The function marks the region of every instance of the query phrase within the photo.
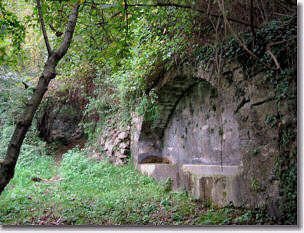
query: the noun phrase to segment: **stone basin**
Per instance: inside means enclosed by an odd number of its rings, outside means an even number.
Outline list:
[[[223,207],[232,203],[235,206],[242,206],[241,195],[242,194],[241,187],[241,181],[239,178],[239,166],[217,165],[187,164],[181,165],[175,164],[153,163],[146,163],[144,164],[138,164],[137,169],[142,173],[153,177],[158,181],[165,181],[170,177],[172,180],[172,190],[186,189],[195,199],[201,200],[205,204],[219,207]]]
[[[181,166],[181,171],[184,175],[188,177],[188,184],[187,188],[193,197],[197,199],[202,200],[205,204],[219,207],[223,207],[228,205],[232,203],[235,206],[241,206],[242,203],[241,198],[241,181],[239,175],[239,166],[217,165],[211,165],[189,164],[185,164]]]
[[[178,173],[179,175],[179,170],[178,166],[174,164],[154,163],[148,163],[144,164],[139,164],[137,165],[137,169],[142,173],[146,175],[151,176],[158,181],[165,181],[169,178],[171,178],[173,182],[172,183],[172,189],[174,190],[178,189],[179,185],[179,180]]]

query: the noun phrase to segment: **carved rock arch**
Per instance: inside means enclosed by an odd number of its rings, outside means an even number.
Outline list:
[[[142,116],[137,131],[136,145],[133,145],[133,157],[136,164],[151,157],[158,157],[175,164],[195,164],[218,165],[238,165],[240,161],[238,126],[234,114],[233,106],[228,102],[233,100],[221,95],[217,88],[209,82],[197,76],[193,70],[183,67],[167,73],[155,88],[158,95],[159,116],[153,123],[147,115]],[[211,129],[209,125],[213,125]]]

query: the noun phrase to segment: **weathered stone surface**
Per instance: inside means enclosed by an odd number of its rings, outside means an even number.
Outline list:
[[[224,97],[219,94],[216,89],[205,82],[201,82],[200,84],[192,88],[191,95],[184,98],[178,103],[164,132],[163,143],[163,153],[171,155],[174,161],[179,164],[211,164],[218,165],[222,164],[233,165],[238,165],[240,161],[239,138],[239,127],[236,119],[234,115],[234,107],[231,96]]]
[[[130,151],[129,150],[124,148],[125,149],[120,149],[120,153],[123,155],[128,155],[126,154]]]
[[[153,177],[158,181],[166,181],[168,178],[172,179],[172,187],[170,187],[174,190],[176,190],[180,187],[179,182],[179,169],[177,165],[167,164],[159,164],[155,163],[153,164],[139,164],[137,167],[142,173]]]
[[[239,172],[239,167],[237,166],[228,166],[212,165],[192,164],[186,164],[182,165],[182,171],[186,173],[190,173],[197,176],[206,176],[206,177],[215,175],[230,176],[234,176],[238,174]]]
[[[128,156],[121,153],[117,151],[114,153],[114,157],[121,159],[125,158],[129,157]]]
[[[242,206],[242,191],[240,183],[239,174],[239,170],[238,166],[230,166],[208,165],[192,165],[187,165],[182,165],[181,170],[183,173],[187,174],[190,179],[190,184],[188,189],[191,194],[196,198],[202,200],[206,204],[211,204],[218,207],[223,207],[231,203],[235,206]]]
[[[125,142],[123,142],[119,144],[119,148],[124,149],[129,148],[129,143]]]
[[[112,137],[115,138],[113,144],[114,146],[118,146],[118,145],[121,141],[122,140],[117,137]]]
[[[279,141],[280,137],[280,129],[285,127],[285,125],[296,124],[295,101],[287,101],[282,106],[278,106],[275,101],[275,90],[265,74],[260,72],[252,77],[247,77],[237,62],[232,62],[225,65],[225,73],[220,77],[216,76],[211,66],[207,71],[200,67],[182,66],[173,71],[167,72],[155,87],[159,97],[160,117],[154,122],[149,121],[147,116],[132,116],[131,139],[131,150],[134,162],[138,169],[154,177],[166,177],[166,169],[172,165],[176,165],[181,168],[175,173],[179,175],[168,174],[168,177],[175,177],[177,186],[185,188],[196,197],[219,206],[224,206],[231,202],[236,206],[256,207],[267,206],[274,215],[279,215],[279,210],[275,207],[279,199],[279,183],[275,173],[276,162],[280,149]],[[145,157],[158,156],[150,163],[142,163]],[[296,94],[296,87],[290,82],[290,86]],[[163,158],[167,158],[171,163],[164,164]],[[280,123],[275,122],[278,116],[282,117]],[[222,167],[227,172],[221,172]],[[153,161],[161,164],[153,164]]]
[[[118,134],[117,138],[121,140],[123,140],[127,138],[128,138],[129,134],[125,132],[122,132]]]
[[[111,154],[112,154],[114,146],[111,141],[107,141],[105,144],[104,149],[110,153]]]
[[[130,140],[128,128],[130,128],[129,126],[125,129],[112,128],[104,131],[102,135],[100,135],[100,139],[99,139],[101,150],[104,151],[105,155],[110,158],[110,162],[111,162],[116,165],[119,165],[124,164],[129,156],[130,146]]]

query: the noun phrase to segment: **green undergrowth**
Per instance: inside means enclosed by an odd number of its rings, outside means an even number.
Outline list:
[[[272,223],[265,217],[260,221],[256,221],[257,214],[243,209],[237,209],[230,207],[220,209],[204,207],[201,203],[190,198],[186,192],[168,192],[164,183],[157,183],[152,178],[139,174],[131,164],[120,166],[114,166],[106,161],[97,161],[89,158],[85,150],[73,149],[64,155],[61,164],[57,167],[52,157],[46,155],[37,157],[29,154],[23,155],[17,165],[15,176],[0,197],[0,224],[19,225],[31,224],[40,225],[74,225],[83,224],[106,225],[177,225],[242,224],[255,224]],[[41,178],[39,182],[33,180],[33,178]],[[24,161],[27,157],[27,161],[34,158],[30,163]]]

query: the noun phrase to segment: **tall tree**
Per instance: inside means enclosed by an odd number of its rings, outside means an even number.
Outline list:
[[[15,168],[19,155],[22,144],[28,130],[32,123],[33,118],[36,111],[41,102],[44,95],[48,88],[50,81],[56,77],[56,67],[59,62],[64,56],[67,52],[70,46],[76,26],[81,0],[79,0],[74,4],[68,21],[63,40],[58,48],[53,50],[50,44],[45,26],[44,20],[42,12],[42,8],[40,0],[36,0],[40,23],[46,46],[48,53],[48,57],[43,70],[42,74],[40,75],[38,83],[31,98],[26,105],[23,113],[21,114],[20,119],[16,125],[14,132],[8,147],[5,159],[0,163],[0,195],[6,186],[13,177],[14,175]]]

